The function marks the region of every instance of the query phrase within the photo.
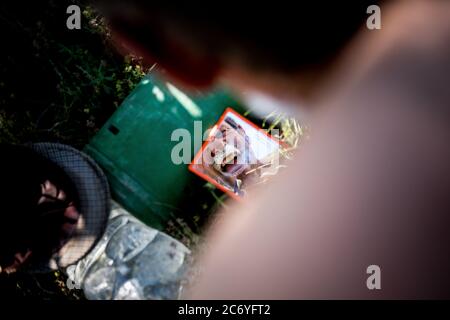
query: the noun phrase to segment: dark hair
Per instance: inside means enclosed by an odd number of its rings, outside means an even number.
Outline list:
[[[9,265],[13,262],[15,253],[24,253],[31,249],[33,257],[40,258],[48,257],[61,245],[61,227],[64,220],[64,204],[45,208],[38,206],[38,201],[41,196],[41,184],[48,179],[63,189],[70,199],[77,200],[76,192],[72,183],[63,170],[27,147],[7,144],[0,144],[0,175],[1,179],[0,188],[0,266],[4,267]]]
[[[261,1],[244,5],[244,1],[236,2],[202,2],[197,5],[193,2],[173,3],[169,1],[144,1],[132,0],[125,2],[110,1],[97,1],[99,7],[109,19],[114,28],[118,29],[128,37],[135,40],[156,56],[165,54],[161,35],[166,27],[182,35],[185,40],[197,49],[215,56],[219,59],[226,59],[231,56],[237,58],[247,66],[257,68],[268,68],[286,72],[296,71],[301,68],[318,66],[329,62],[363,25],[368,16],[367,6],[381,2],[376,0],[369,1],[363,0],[355,2],[345,1],[309,1],[282,3],[267,1]]]
[[[226,124],[227,123],[233,128],[237,130],[237,129],[242,128],[230,117],[226,117],[225,120]]]

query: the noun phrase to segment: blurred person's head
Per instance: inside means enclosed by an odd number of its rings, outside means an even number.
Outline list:
[[[150,63],[157,62],[173,77],[189,85],[198,86],[206,86],[218,80],[225,80],[227,84],[236,85],[240,88],[251,87],[261,88],[276,94],[300,94],[305,97],[312,95],[330,69],[341,52],[364,24],[368,16],[367,7],[380,1],[334,2],[311,1],[307,4],[295,2],[287,3],[260,2],[252,5],[230,2],[217,3],[212,2],[195,5],[191,2],[173,3],[131,0],[125,3],[118,1],[100,1],[100,7],[107,17],[116,38],[128,51],[133,51]]]
[[[257,86],[273,93],[294,94],[304,98],[314,96],[344,55],[347,65],[338,72],[342,79],[364,67],[374,67],[360,77],[353,77],[350,81],[359,82],[347,96],[336,94],[330,106],[333,110],[322,117],[315,129],[315,141],[296,166],[292,166],[269,188],[264,188],[234,214],[230,213],[225,223],[218,223],[210,234],[211,251],[205,253],[202,262],[204,275],[192,292],[194,298],[255,298],[404,297],[448,295],[448,234],[445,227],[448,223],[448,153],[445,148],[448,138],[447,112],[448,98],[446,65],[448,61],[448,3],[436,1],[398,1],[401,5],[383,12],[383,28],[369,40],[360,42],[358,49],[349,53],[353,40],[368,18],[367,7],[378,1],[294,3],[290,6],[276,3],[259,3],[248,9],[228,2],[197,8],[190,4],[171,6],[162,2],[141,4],[130,0],[125,8],[109,7],[105,11],[118,38],[129,49],[151,62],[158,62],[172,75],[189,84],[208,85],[216,80],[225,79],[231,84]],[[383,267],[384,291],[367,290],[365,271],[370,262]]]
[[[70,236],[74,232],[79,216],[77,209],[77,194],[72,182],[63,170],[28,147],[5,144],[0,144],[0,173],[2,181],[0,185],[0,202],[1,212],[0,235],[0,271],[8,273],[16,271],[22,266],[32,261],[48,258],[66,243]]]

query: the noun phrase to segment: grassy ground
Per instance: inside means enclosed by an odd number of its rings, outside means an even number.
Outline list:
[[[138,82],[144,73],[139,63],[131,57],[120,57],[108,43],[108,35],[99,16],[80,3],[83,13],[81,30],[67,30],[66,25],[66,7],[77,1],[50,1],[43,4],[30,4],[26,10],[15,4],[1,4],[0,23],[3,45],[1,52],[0,107],[0,141],[19,142],[53,140],[81,147],[91,138]]]
[[[42,4],[30,3],[25,11],[20,3],[0,4],[0,32],[3,43],[0,53],[0,142],[19,143],[42,141],[55,141],[81,148],[91,139],[144,75],[146,70],[137,58],[130,56],[124,57],[118,54],[108,42],[108,31],[105,27],[101,17],[80,1],[54,0]],[[197,245],[199,241],[199,236],[211,213],[224,204],[225,196],[211,185],[199,180],[199,185],[193,188],[200,191],[192,195],[189,207],[184,208],[187,219],[177,218],[170,221],[165,231],[190,247]],[[66,289],[64,274],[58,271],[53,273],[34,275],[20,273],[9,275],[0,275],[0,295],[14,297],[40,299],[83,299],[82,291]],[[285,134],[284,139],[292,145],[296,146],[303,129],[293,119],[284,119],[276,115],[271,115],[261,124],[265,127],[280,126]],[[66,7],[77,2],[82,9],[82,30],[70,30],[66,29]]]

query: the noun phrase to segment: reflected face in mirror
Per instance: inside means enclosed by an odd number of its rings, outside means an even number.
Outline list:
[[[222,116],[218,122],[208,134],[208,138],[203,145],[201,150],[194,158],[193,163],[189,166],[189,170],[198,175],[223,191],[236,198],[243,196],[253,187],[266,181],[268,176],[276,174],[275,166],[278,162],[279,146],[278,141],[256,125],[230,108]]]
[[[216,133],[211,139],[211,141],[208,145],[206,151],[212,160],[210,165],[216,172],[225,177],[230,179],[237,178],[244,174],[251,169],[252,165],[256,163],[256,161],[252,151],[249,139],[242,127],[238,125],[231,119],[227,118],[218,128]]]

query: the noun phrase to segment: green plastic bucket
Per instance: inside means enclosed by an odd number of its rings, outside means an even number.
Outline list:
[[[108,177],[113,198],[126,209],[146,224],[158,229],[163,229],[167,221],[172,218],[186,189],[194,179],[200,179],[188,170],[188,164],[175,164],[171,157],[173,148],[179,144],[179,140],[172,141],[172,135],[175,129],[186,129],[194,138],[194,121],[202,121],[202,134],[210,127],[214,125],[226,108],[230,107],[241,113],[246,110],[226,90],[220,89],[205,92],[184,92],[171,83],[158,78],[155,72],[144,78],[85,148],[85,152],[92,156],[103,169]],[[191,139],[191,159],[202,145]]]

